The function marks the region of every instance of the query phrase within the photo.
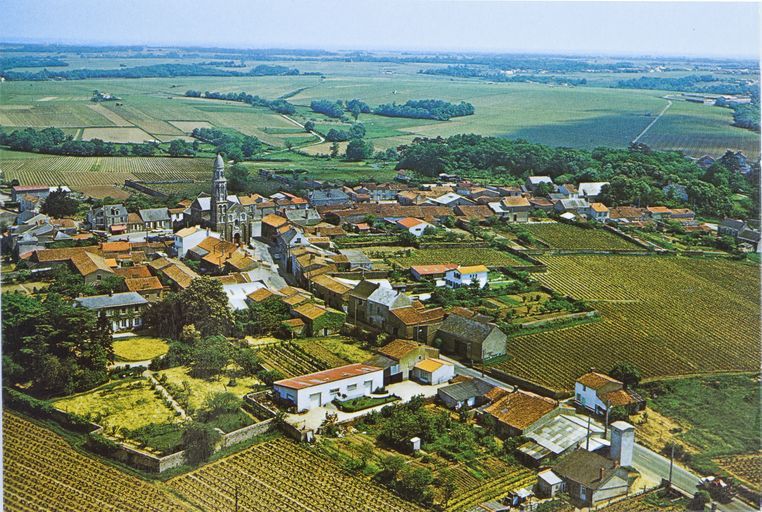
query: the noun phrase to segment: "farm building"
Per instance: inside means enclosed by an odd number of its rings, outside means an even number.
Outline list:
[[[85,283],[91,284],[114,275],[114,271],[108,263],[108,261],[98,254],[83,251],[71,257],[71,265],[75,271],[81,275],[84,279]]]
[[[411,306],[391,309],[384,327],[385,331],[390,334],[399,338],[405,338],[430,343],[434,340],[436,334],[444,318],[445,314],[442,308],[425,309],[421,307]]]
[[[347,206],[352,204],[352,200],[345,192],[337,188],[332,189],[321,189],[313,190],[309,193],[308,198],[309,204],[313,206]]]
[[[75,305],[96,311],[98,313],[104,312],[107,318],[111,321],[113,331],[123,331],[141,327],[143,323],[142,318],[142,314],[144,309],[149,302],[137,292],[125,292],[112,294],[75,298]]]
[[[548,456],[557,456],[565,454],[579,446],[591,451],[598,451],[608,447],[609,443],[604,436],[605,431],[603,426],[589,417],[574,414],[572,410],[563,410],[562,412],[540,426],[532,429],[524,434],[530,440],[518,447],[518,451],[527,463],[536,465]]]
[[[507,336],[495,324],[466,316],[464,312],[451,312],[437,331],[437,337],[441,339],[443,350],[448,353],[456,354],[461,357],[475,361],[481,361],[506,354],[506,344]]]
[[[417,237],[422,236],[427,228],[433,227],[432,225],[422,220],[410,217],[406,217],[395,221],[395,224],[402,229],[408,232]]]
[[[597,414],[605,414],[609,407],[624,407],[633,412],[640,410],[645,406],[644,400],[633,391],[625,389],[623,383],[607,375],[592,371],[578,378],[575,384],[575,403]]]
[[[504,436],[517,436],[522,435],[531,430],[538,428],[559,414],[561,410],[555,400],[517,389],[500,398],[484,409],[484,414],[494,418],[497,434]]]
[[[420,383],[430,385],[437,385],[448,381],[453,378],[455,374],[454,365],[450,363],[437,358],[427,358],[415,364],[412,371],[412,378]]]
[[[169,211],[167,208],[154,208],[150,209],[142,209],[138,211],[143,224],[143,230],[147,231],[153,229],[172,229],[171,221]]]
[[[456,288],[477,285],[479,289],[483,288],[487,285],[489,269],[484,265],[473,265],[471,266],[459,266],[454,269],[448,270],[445,275],[445,283],[452,288]]]
[[[588,217],[592,220],[600,222],[605,222],[609,217],[609,209],[602,203],[591,203],[587,213]]]
[[[604,186],[609,185],[609,182],[589,182],[585,183],[580,183],[578,189],[578,197],[588,200],[595,200],[600,194]]]
[[[412,306],[412,300],[406,295],[391,288],[389,283],[378,283],[362,280],[349,294],[348,320],[353,323],[357,321],[381,328],[388,319],[391,310],[404,307]]]
[[[535,191],[540,184],[546,184],[553,185],[552,179],[548,176],[529,176],[526,180],[525,185],[527,189],[531,191]]]
[[[510,222],[528,222],[529,218],[529,213],[532,207],[528,199],[521,196],[509,196],[503,198],[501,201],[488,203],[489,208],[499,217]]]
[[[273,385],[273,391],[280,400],[294,405],[298,411],[303,411],[326,405],[336,399],[344,400],[369,395],[375,390],[383,387],[383,369],[377,367],[361,364],[352,364],[297,377],[276,381]]]
[[[562,489],[576,502],[584,506],[593,506],[604,500],[624,495],[629,491],[629,473],[627,469],[621,466],[616,462],[596,453],[580,449],[563,457],[552,469],[552,473],[563,481]],[[545,478],[553,478],[548,474]]]
[[[465,406],[471,408],[480,406],[490,401],[489,397],[495,389],[500,389],[487,382],[477,378],[466,378],[460,381],[438,389],[437,396],[446,407],[455,410]]]
[[[646,208],[647,211],[650,217],[655,220],[662,220],[671,218],[672,211],[668,208],[663,206],[651,206]]]
[[[436,348],[408,340],[400,339],[395,339],[384,346],[377,349],[378,354],[366,362],[366,364],[384,368],[384,383],[387,384],[399,382],[410,379],[412,370],[416,364],[429,358],[438,358],[439,352]]]
[[[420,281],[424,279],[439,279],[444,278],[447,271],[455,269],[459,266],[455,264],[433,264],[431,265],[424,265],[412,266],[410,270],[414,279]]]
[[[570,199],[562,199],[556,202],[554,206],[555,211],[559,213],[568,212],[587,211],[589,208],[589,203],[585,199],[575,198]]]
[[[473,205],[474,201],[458,194],[454,192],[449,192],[438,197],[431,199],[430,202],[440,205],[445,206],[452,207],[462,205]]]
[[[71,192],[70,188],[66,186],[57,186],[53,187],[46,185],[16,185],[11,188],[11,201],[16,202],[20,202],[24,196],[28,195],[36,197],[40,200],[46,199],[49,194],[54,191],[60,190],[68,193]]]

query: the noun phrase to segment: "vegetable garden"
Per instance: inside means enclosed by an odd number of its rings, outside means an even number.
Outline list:
[[[420,510],[418,507],[367,481],[347,475],[336,465],[311,453],[294,442],[281,438],[256,445],[246,450],[169,481],[170,487],[204,510],[233,510],[238,495],[238,509],[242,512],[270,512],[304,510],[337,512],[361,510],[408,511]]]
[[[753,490],[759,492],[762,488],[762,453],[755,453],[753,454],[748,454],[724,457],[715,459],[719,466],[734,477],[748,485]]]
[[[707,260],[676,257],[598,256],[548,256],[541,259],[548,265],[548,272],[539,276],[540,281],[560,292],[588,302],[603,315],[602,321],[571,328],[515,337],[509,341],[510,360],[499,364],[499,369],[554,389],[570,389],[575,379],[592,367],[607,370],[620,361],[636,362],[645,378],[712,372],[751,371],[758,369],[760,327],[756,319],[759,315],[759,275],[755,266],[727,260]]]
[[[286,378],[312,373],[327,369],[331,366],[326,362],[304,351],[300,346],[295,343],[289,342],[278,343],[270,344],[259,350],[257,354],[265,366],[271,369],[279,372]]]

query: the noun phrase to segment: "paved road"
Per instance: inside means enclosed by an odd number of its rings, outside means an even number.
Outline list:
[[[669,460],[665,457],[650,450],[640,445],[636,444],[633,454],[633,466],[642,473],[656,481],[669,478]],[[674,464],[672,481],[674,486],[687,493],[692,494],[696,492],[700,477],[694,474],[677,464]],[[725,512],[754,512],[756,509],[736,499],[727,504],[718,504],[718,510]]]
[[[468,367],[464,365],[456,360],[440,354],[439,358],[452,363],[455,367],[456,374],[479,378],[495,386],[506,388],[510,390],[514,390],[514,387],[508,384],[487,375],[483,375],[481,371]]]

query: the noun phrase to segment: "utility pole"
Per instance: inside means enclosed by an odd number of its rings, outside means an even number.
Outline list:
[[[608,434],[609,416],[610,405],[610,401],[606,401],[606,410],[604,428],[604,439],[607,438]]]
[[[589,450],[590,430],[591,419],[589,415],[588,418],[587,426],[586,439],[586,444],[585,448],[588,452]]]
[[[675,446],[673,443],[671,446],[670,457],[669,476],[668,481],[668,485],[670,489],[672,485],[673,466],[674,456],[674,450]]]

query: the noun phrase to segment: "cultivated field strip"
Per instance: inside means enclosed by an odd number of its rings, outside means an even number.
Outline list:
[[[760,328],[757,319],[759,315],[759,276],[755,267],[727,260],[707,260],[671,257],[597,256],[558,256],[541,258],[548,266],[548,272],[539,276],[541,282],[565,294],[589,301],[602,315],[602,321],[570,328],[516,337],[508,341],[511,360],[501,364],[499,369],[555,389],[570,389],[577,377],[592,367],[607,370],[618,362],[627,361],[637,364],[645,378],[710,372],[753,371],[758,368]]]
[[[170,480],[168,485],[204,510],[215,511],[234,510],[236,489],[238,494],[238,507],[241,512],[265,512],[308,511],[318,512],[371,511],[418,511],[418,507],[399,498],[388,491],[368,481],[348,475],[332,463],[311,453],[294,442],[282,438],[260,444],[190,473]]]
[[[178,512],[192,509],[175,501],[153,485],[123,473],[109,466],[76,452],[60,436],[6,411],[3,416],[4,457],[3,504],[6,511],[91,511]]]
[[[140,157],[94,157],[47,156],[37,159],[13,159],[3,160],[2,167],[6,180],[18,179],[22,185],[46,184],[57,185],[66,185],[73,188],[103,185],[121,185],[127,180],[159,181],[164,180],[209,180],[211,175],[211,160],[198,158]]]

